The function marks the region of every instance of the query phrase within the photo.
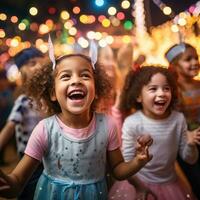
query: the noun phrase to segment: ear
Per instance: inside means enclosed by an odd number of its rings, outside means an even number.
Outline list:
[[[142,101],[141,95],[138,95],[140,96],[136,98],[138,99],[136,99],[138,103],[141,103]]]
[[[50,91],[50,99],[53,101],[57,101],[57,100],[54,88]]]

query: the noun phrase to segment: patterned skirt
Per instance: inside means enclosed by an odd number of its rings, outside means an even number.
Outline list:
[[[166,183],[159,184],[147,183],[141,182],[144,186],[148,188],[156,195],[157,199],[158,200],[196,200],[196,199],[189,189],[178,179],[178,180]],[[112,187],[109,192],[109,200],[136,200],[136,191],[134,187],[127,181],[116,181]],[[150,194],[147,199],[150,200],[156,200]]]
[[[108,195],[106,182],[105,179],[95,183],[85,184],[81,184],[67,183],[58,179],[53,178],[43,173],[40,178],[37,185],[34,197],[34,200],[107,200]]]

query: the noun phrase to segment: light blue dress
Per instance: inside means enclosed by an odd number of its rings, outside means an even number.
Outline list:
[[[108,134],[107,123],[105,115],[99,114],[95,114],[96,122],[96,128],[94,133],[89,138],[80,140],[72,139],[66,136],[56,120],[55,116],[45,119],[45,124],[48,135],[48,150],[43,158],[44,170],[39,180],[35,193],[34,199],[37,200],[107,200],[107,187],[105,179],[106,167],[106,153],[108,142]]]

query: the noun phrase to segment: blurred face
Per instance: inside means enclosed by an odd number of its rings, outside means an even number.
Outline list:
[[[92,66],[87,60],[79,56],[74,57],[64,58],[56,67],[57,72],[55,79],[55,91],[52,97],[52,101],[57,101],[60,105],[63,114],[64,113],[74,115],[84,115],[86,118],[90,113],[90,108],[93,101],[95,97],[95,85]]]
[[[188,77],[192,78],[198,74],[199,70],[199,65],[198,56],[196,50],[193,48],[187,48],[185,52],[182,55],[178,61],[177,72],[180,75],[186,77]]]
[[[101,49],[99,56],[100,63],[102,63],[105,67],[105,71],[108,75],[108,76],[112,77],[116,75],[114,75],[115,66],[114,57],[112,49],[109,47],[105,47]]]
[[[142,88],[141,94],[138,98],[137,101],[141,103],[143,108],[142,110],[145,115],[150,118],[155,119],[162,119],[167,117],[169,113],[168,113],[167,109],[171,101],[172,96],[171,91],[171,89],[168,83],[166,78],[163,74],[159,73],[153,75],[150,82]]]
[[[45,61],[43,57],[34,57],[36,58],[29,59],[20,69],[20,71],[22,75],[22,79],[25,80],[26,80],[32,77],[36,71],[36,70],[40,69],[42,65],[43,65]]]

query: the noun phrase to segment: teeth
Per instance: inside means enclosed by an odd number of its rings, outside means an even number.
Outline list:
[[[165,101],[157,101],[154,103],[165,103]]]
[[[84,95],[84,92],[82,91],[73,91],[69,93],[69,96],[74,95]]]
[[[77,91],[70,93],[74,95],[75,94],[79,94],[83,95],[83,92]]]

